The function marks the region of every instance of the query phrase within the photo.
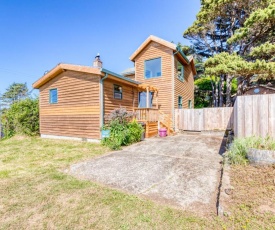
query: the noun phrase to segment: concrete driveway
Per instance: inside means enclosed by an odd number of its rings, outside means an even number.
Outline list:
[[[152,138],[125,148],[123,150],[114,152],[103,156],[70,166],[70,174],[80,178],[95,181],[105,185],[135,194],[144,196],[156,201],[188,210],[205,213],[206,212],[216,212],[216,207],[217,193],[220,179],[221,159],[220,153],[223,137],[198,134],[194,135],[180,134],[179,135],[162,138]]]

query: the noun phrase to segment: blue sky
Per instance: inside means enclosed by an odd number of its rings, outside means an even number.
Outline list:
[[[184,40],[182,36],[183,31],[193,23],[200,6],[200,0],[173,0],[119,0],[115,1],[99,0],[23,0],[0,0],[0,93],[5,92],[6,88],[14,82],[22,83],[27,82],[30,90],[32,83],[42,76],[46,70],[50,70],[59,63],[67,63],[83,65],[91,65],[96,54],[100,53],[104,68],[119,73],[133,65],[129,57],[147,37],[151,34],[176,43],[188,44],[188,41]]]

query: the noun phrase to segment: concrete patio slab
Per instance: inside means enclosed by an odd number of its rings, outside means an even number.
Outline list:
[[[152,138],[104,156],[76,164],[70,167],[70,174],[80,178],[94,181],[135,194],[144,196],[154,200],[188,210],[204,213],[215,212],[216,208],[217,193],[220,177],[221,162],[222,158],[219,153],[222,148],[222,143],[223,137],[212,136],[208,135],[194,135],[178,134],[180,135],[163,138]]]

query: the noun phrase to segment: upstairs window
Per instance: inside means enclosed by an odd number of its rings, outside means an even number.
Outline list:
[[[177,76],[179,80],[184,81],[184,66],[179,62],[178,61],[177,68]]]
[[[50,104],[54,104],[58,103],[58,93],[57,89],[50,89],[49,94],[49,100]]]
[[[120,99],[121,101],[122,97],[122,87],[119,85],[114,85],[114,98],[116,99]]]
[[[155,58],[157,59],[146,60],[145,63],[145,68],[144,72],[145,76],[145,79],[155,78],[156,77],[160,77],[162,75],[161,70],[161,58]]]
[[[192,100],[188,100],[188,108],[191,109],[192,107]]]
[[[182,109],[182,96],[178,96],[178,109]]]

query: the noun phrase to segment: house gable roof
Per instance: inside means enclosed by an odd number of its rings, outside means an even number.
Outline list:
[[[196,71],[194,61],[192,57],[190,58],[186,57],[186,56],[183,52],[180,47],[173,43],[167,41],[163,39],[157,37],[153,35],[150,35],[139,47],[130,57],[131,62],[132,61],[136,60],[135,59],[147,45],[151,42],[155,42],[167,47],[173,50],[174,54],[178,56],[184,63],[188,65],[191,64],[193,74],[195,75],[197,74]]]
[[[100,70],[100,69],[87,66],[83,66],[77,65],[68,64],[60,63],[48,72],[34,83],[32,84],[33,88],[38,89],[49,81],[55,77],[59,74],[67,70],[75,71],[80,72],[89,73],[97,75],[101,75],[102,74]]]
[[[163,45],[173,50],[176,50],[176,45],[163,39],[157,37],[153,35],[150,35],[139,47],[130,57],[130,60],[133,62],[136,57],[149,43],[153,41]]]
[[[258,85],[254,85],[246,88],[245,91],[246,92],[252,89],[258,88],[262,88],[267,89],[274,91],[275,94],[275,87],[274,87],[267,85],[260,84]]]
[[[141,83],[135,81],[131,79],[115,73],[104,69],[95,68],[95,67],[77,65],[67,64],[61,63],[56,66],[38,80],[34,83],[33,84],[33,88],[38,89],[49,81],[54,78],[59,74],[67,70],[85,73],[96,74],[94,75],[104,76],[106,73],[110,75],[115,79],[117,79],[124,82],[137,85]]]

